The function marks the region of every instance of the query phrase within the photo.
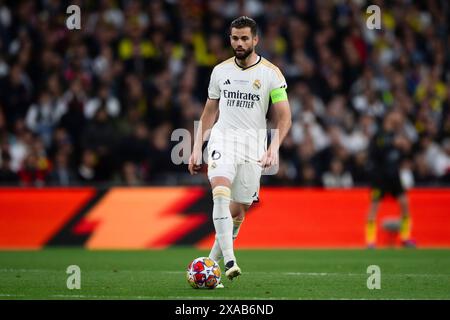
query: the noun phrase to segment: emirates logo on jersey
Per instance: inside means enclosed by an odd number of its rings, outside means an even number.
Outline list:
[[[258,90],[259,89],[261,88],[261,81],[257,79],[253,82],[253,87]]]
[[[260,99],[261,99],[259,94],[255,94],[246,92],[237,91],[223,90],[223,94],[224,98],[231,99],[249,100],[252,101],[260,101]]]

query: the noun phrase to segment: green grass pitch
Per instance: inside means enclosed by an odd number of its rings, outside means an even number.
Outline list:
[[[134,251],[92,251],[81,249],[68,249],[47,249],[36,251],[0,251],[0,299],[450,299],[450,250],[431,250],[391,249],[370,251],[366,250],[237,250],[237,256],[244,275],[231,282],[227,279],[222,280],[226,288],[210,290],[192,289],[188,284],[185,277],[185,269],[191,260],[200,256],[206,256],[208,252],[189,248],[177,248],[164,250]],[[67,277],[66,270],[69,265],[78,265],[81,270],[81,290],[69,290],[66,285]],[[381,270],[381,289],[368,290],[367,285],[368,274],[366,268],[370,265],[378,265]]]

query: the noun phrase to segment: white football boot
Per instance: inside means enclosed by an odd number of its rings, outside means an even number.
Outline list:
[[[228,262],[227,263],[225,266],[225,274],[228,278],[230,280],[234,280],[232,279],[238,276],[242,274],[241,270],[237,264],[234,260],[232,260]]]

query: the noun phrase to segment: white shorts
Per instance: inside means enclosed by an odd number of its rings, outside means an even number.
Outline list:
[[[231,200],[235,202],[250,205],[255,201],[258,201],[258,199],[262,169],[259,164],[245,160],[236,159],[235,156],[223,150],[221,143],[216,143],[210,140],[208,147],[208,177],[210,181],[215,177],[225,177],[229,179],[231,183]]]

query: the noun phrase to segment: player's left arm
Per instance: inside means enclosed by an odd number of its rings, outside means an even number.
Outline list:
[[[270,145],[268,149],[261,160],[261,164],[263,168],[269,167],[278,163],[278,154],[279,148],[290,129],[292,123],[291,116],[291,112],[289,103],[285,87],[283,87],[272,90],[271,95],[272,104],[271,113],[274,125],[275,133],[272,137]]]

